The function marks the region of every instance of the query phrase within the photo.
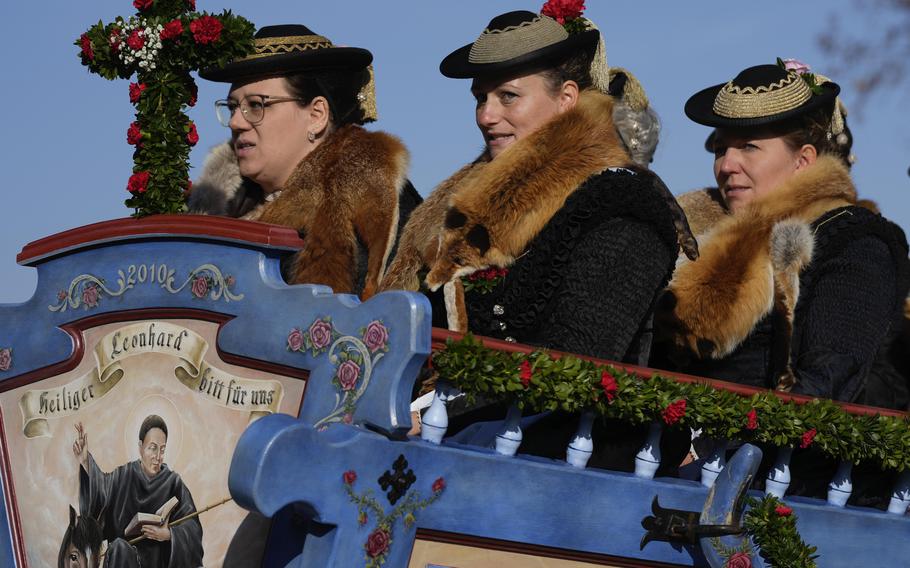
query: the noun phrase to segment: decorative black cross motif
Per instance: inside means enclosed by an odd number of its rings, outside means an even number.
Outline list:
[[[416,477],[412,469],[406,469],[409,464],[402,453],[393,464],[393,470],[388,470],[377,480],[383,491],[388,491],[387,496],[391,505],[394,505],[407,491],[416,481]]]
[[[128,18],[119,17],[111,23],[98,22],[76,40],[81,61],[90,71],[108,79],[137,77],[129,88],[130,100],[137,109],[135,121],[127,129],[127,142],[135,147],[133,174],[126,185],[131,196],[126,202],[139,216],[156,213],[176,213],[184,210],[185,192],[190,186],[188,176],[190,147],[198,142],[196,127],[182,110],[196,104],[196,86],[189,72],[215,65],[223,65],[252,51],[254,25],[248,21],[227,11],[216,15],[196,11],[196,0],[133,0],[138,13]]]

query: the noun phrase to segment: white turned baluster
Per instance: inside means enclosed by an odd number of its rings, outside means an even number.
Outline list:
[[[448,418],[446,404],[447,398],[441,389],[437,388],[434,395],[433,402],[423,416],[420,435],[423,440],[439,445],[446,432],[448,425]]]
[[[582,413],[579,423],[579,427],[573,439],[567,447],[567,456],[566,461],[571,465],[578,468],[585,468],[593,452],[593,444],[591,433],[593,422],[595,416],[593,411],[589,410]]]
[[[907,510],[910,505],[910,470],[904,470],[900,475],[897,480],[894,487],[888,508],[889,513],[902,515],[906,514]]]
[[[660,464],[661,458],[660,442],[662,433],[662,424],[659,422],[655,422],[650,425],[648,436],[645,443],[635,457],[635,476],[651,480],[655,475]]]
[[[790,468],[789,464],[792,456],[793,447],[782,447],[778,448],[777,455],[775,462],[768,474],[765,485],[765,493],[776,497],[782,500],[790,484],[791,480]]]
[[[713,449],[703,465],[701,471],[701,484],[706,487],[711,487],[719,475],[723,470],[726,464],[726,451],[728,444],[728,440],[717,440]]]
[[[851,476],[853,464],[850,462],[841,462],[834,477],[828,486],[828,496],[827,500],[829,504],[838,507],[844,507],[852,492],[852,483]]]
[[[523,435],[520,427],[521,411],[516,403],[509,407],[503,428],[496,436],[495,449],[497,453],[508,456],[514,456],[517,452],[522,440]]]

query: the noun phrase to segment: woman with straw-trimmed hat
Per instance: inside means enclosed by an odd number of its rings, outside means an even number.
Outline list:
[[[213,149],[189,198],[190,212],[226,215],[288,226],[299,230],[306,244],[285,268],[290,283],[325,284],[340,293],[358,293],[365,299],[376,292],[400,225],[421,199],[407,179],[408,152],[399,140],[383,132],[368,132],[360,126],[376,119],[370,51],[354,47],[340,47],[302,25],[265,26],[255,34],[254,53],[220,68],[205,69],[199,74],[206,79],[231,84],[227,99],[215,102],[220,122],[231,130],[231,141]]]
[[[647,100],[636,81],[623,74],[624,90],[637,94],[618,101],[610,95],[609,72],[599,44],[600,34],[585,18],[577,17],[561,23],[547,15],[518,10],[495,17],[476,41],[459,49],[444,59],[439,69],[447,77],[472,79],[471,92],[476,101],[475,119],[486,146],[480,157],[443,182],[414,214],[404,230],[399,251],[383,283],[383,288],[418,289],[420,273],[429,289],[444,288],[448,325],[453,329],[591,355],[639,361],[647,352],[644,330],[655,294],[671,273],[677,249],[677,223],[684,224],[680,210],[657,177],[636,165],[614,124],[613,113],[618,104],[647,108]],[[640,145],[629,132],[629,144]],[[637,283],[627,291],[623,282]]]
[[[384,288],[418,289],[421,278],[430,290],[444,289],[443,326],[501,339],[609,359],[645,363],[649,353],[652,305],[672,273],[680,242],[693,257],[697,254],[680,208],[659,178],[631,159],[634,152],[646,166],[651,156],[637,151],[656,142],[656,121],[642,89],[629,73],[612,72],[607,66],[599,31],[576,10],[564,10],[573,2],[550,1],[540,14],[527,11],[508,12],[492,19],[477,40],[451,53],[439,66],[446,77],[472,79],[470,91],[476,102],[475,120],[485,143],[483,154],[442,183],[414,213],[403,231],[399,251],[383,283]],[[565,446],[578,423],[575,418],[555,413],[527,432],[522,451],[565,457]],[[621,451],[622,465],[611,458],[596,454],[590,464],[630,469],[643,434],[628,436],[631,451]],[[618,107],[625,107],[623,123],[633,127],[619,133],[614,117]]]
[[[899,317],[910,281],[906,239],[899,227],[866,208],[857,206],[857,194],[849,174],[850,142],[836,85],[795,61],[746,68],[730,81],[701,90],[689,99],[684,110],[693,121],[716,128],[713,139],[715,190],[696,192],[681,198],[697,229],[701,253],[699,261],[679,265],[658,312],[656,324],[661,341],[666,341],[669,363],[686,372],[755,386],[867,404],[893,405],[882,397],[868,398],[864,388],[878,350]]]

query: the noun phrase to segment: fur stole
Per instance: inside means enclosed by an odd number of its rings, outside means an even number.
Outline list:
[[[814,240],[809,224],[828,211],[856,203],[856,192],[847,169],[838,159],[822,155],[812,167],[795,175],[773,193],[754,201],[736,215],[725,214],[718,198],[708,189],[681,196],[680,201],[693,225],[698,225],[700,257],[696,262],[681,260],[658,311],[656,325],[675,346],[692,352],[700,358],[721,359],[736,349],[762,319],[773,310],[781,310],[792,331],[793,314],[799,293],[799,273],[812,259]],[[788,382],[784,376],[780,384],[786,389]]]
[[[358,242],[364,245],[367,255],[366,278],[361,296],[364,300],[377,292],[397,232],[399,192],[405,183],[409,157],[404,145],[395,137],[381,132],[369,132],[358,126],[348,125],[337,129],[300,162],[277,197],[261,203],[242,218],[296,228],[305,240],[305,247],[295,255],[287,275],[289,283],[310,283],[330,286],[335,293],[349,293],[354,290],[357,274]],[[222,184],[222,198],[236,200],[246,181],[241,178],[234,158],[235,177],[231,172],[230,162],[220,174],[228,183]],[[215,172],[209,175],[209,161],[202,179],[215,179]],[[213,152],[213,167],[225,158]]]
[[[484,154],[438,186],[427,200],[414,211],[402,235],[399,251],[383,284],[384,289],[418,289],[418,271],[429,268],[426,283],[433,289],[487,266],[509,266],[561,207],[567,197],[589,177],[609,167],[625,167],[633,164],[614,128],[612,118],[613,98],[593,91],[585,91],[580,97],[576,107],[556,117],[529,136],[514,143],[494,161]]]
[[[263,200],[263,192],[257,185],[241,176],[238,163],[230,142],[226,142],[213,148],[205,159],[202,174],[192,185],[187,204],[189,213],[237,217],[244,215]]]
[[[527,137],[514,143],[495,160],[489,162],[476,173],[470,172],[451,196],[437,253],[426,279],[427,286],[434,289],[459,277],[490,266],[508,267],[563,205],[567,197],[587,179],[609,167],[632,167],[632,162],[616,132],[612,119],[613,100],[610,96],[586,90],[573,109],[557,116]]]

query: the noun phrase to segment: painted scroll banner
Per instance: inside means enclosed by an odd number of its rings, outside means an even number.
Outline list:
[[[211,402],[232,410],[251,412],[251,420],[263,415],[277,412],[282,396],[281,382],[245,379],[220,370],[203,361],[209,345],[200,335],[184,327],[166,322],[149,322],[124,326],[104,336],[94,347],[96,366],[86,374],[64,385],[50,389],[29,390],[20,398],[19,405],[23,420],[23,433],[27,438],[50,437],[47,420],[69,416],[94,404],[116,386],[125,377],[119,361],[141,354],[156,353],[174,356],[179,360],[174,369],[174,376],[185,386]]]

